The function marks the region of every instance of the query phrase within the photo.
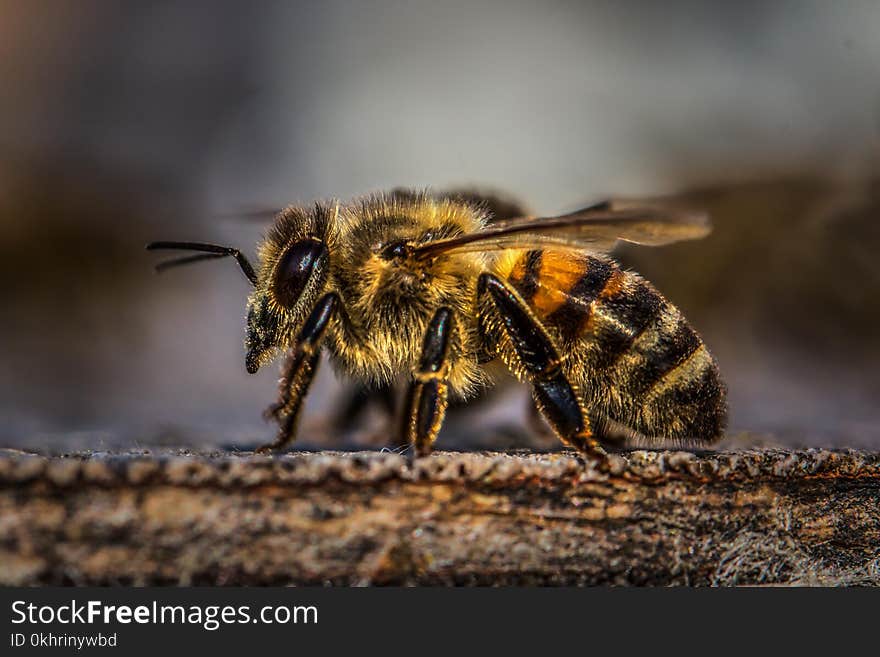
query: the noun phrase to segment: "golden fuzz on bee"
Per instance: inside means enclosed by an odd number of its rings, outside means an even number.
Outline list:
[[[400,190],[340,204],[336,201],[281,210],[258,249],[259,263],[248,305],[248,367],[253,371],[283,351],[297,351],[298,337],[312,314],[319,299],[334,294],[333,313],[320,335],[334,365],[343,376],[374,386],[407,378],[418,386],[417,405],[429,385],[439,397],[424,421],[429,435],[435,436],[446,405],[446,390],[465,399],[492,383],[488,373],[499,359],[521,380],[533,385],[542,410],[559,402],[554,426],[575,426],[578,412],[589,420],[573,443],[614,426],[648,442],[707,443],[723,434],[727,397],[714,360],[679,310],[638,274],[624,270],[604,253],[619,238],[654,245],[704,236],[708,227],[686,216],[605,203],[568,215],[546,219],[510,218],[522,213],[517,206],[471,192],[438,194]],[[448,346],[441,365],[423,360],[432,354],[429,327],[440,308],[449,309]],[[522,308],[515,321],[499,308]],[[416,419],[408,418],[408,432],[418,431]],[[479,288],[491,279],[493,294]],[[504,211],[508,216],[495,217],[490,210]],[[308,277],[296,268],[310,266]]]

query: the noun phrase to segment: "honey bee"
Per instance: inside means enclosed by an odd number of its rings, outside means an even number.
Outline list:
[[[251,374],[283,352],[288,354],[282,369],[279,400],[266,411],[280,425],[275,441],[258,449],[264,453],[287,446],[294,438],[297,418],[324,348],[338,372],[367,385],[386,386],[404,375],[409,381],[403,409],[402,436],[420,457],[429,454],[442,424],[450,396],[466,400],[491,384],[488,364],[499,361],[520,381],[529,384],[536,407],[563,444],[600,459],[606,452],[608,427],[619,427],[651,443],[706,444],[722,436],[726,420],[726,394],[715,360],[678,309],[637,273],[624,270],[607,255],[619,240],[652,246],[705,236],[710,230],[704,215],[637,203],[607,202],[564,215],[544,218],[524,216],[494,221],[480,197],[397,190],[341,204],[336,201],[280,210],[258,250],[259,266],[255,269],[239,250],[211,244],[184,242],[153,242],[149,250],[174,249],[200,252],[160,264],[158,269],[220,257],[233,257],[254,287],[247,304],[245,367]]]

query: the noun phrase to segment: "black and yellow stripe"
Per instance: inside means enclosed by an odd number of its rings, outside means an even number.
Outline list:
[[[702,342],[676,307],[663,298],[649,283],[636,274],[624,271],[610,259],[567,251],[547,251],[531,250],[510,263],[508,280],[560,344],[560,352],[568,355],[567,366],[573,379],[581,382],[588,407],[649,437],[707,440],[717,437],[723,429],[725,411],[724,392],[715,364]]]
[[[510,275],[511,282],[520,294],[523,299],[527,304],[532,305],[534,297],[537,292],[542,269],[543,251],[539,250],[532,250],[524,253],[523,257],[517,260],[516,264]]]

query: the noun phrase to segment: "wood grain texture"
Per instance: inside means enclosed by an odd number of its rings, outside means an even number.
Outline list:
[[[854,451],[764,449],[713,453],[637,451],[613,455],[606,472],[583,463],[572,454],[438,453],[410,465],[398,454],[370,452],[317,452],[265,457],[249,453],[172,451],[78,454],[62,458],[0,450],[0,584],[618,584],[622,585],[833,584],[880,584],[880,455]]]

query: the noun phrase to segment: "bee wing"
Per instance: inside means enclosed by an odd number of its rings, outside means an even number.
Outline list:
[[[656,205],[652,206],[626,201],[614,201],[591,206],[568,214],[546,218],[522,217],[492,224],[480,231],[434,241],[415,248],[415,254],[432,256],[448,252],[466,252],[517,249],[565,248],[593,252],[609,252],[620,240],[654,247],[680,241],[705,237],[712,229],[705,214],[669,206]]]

